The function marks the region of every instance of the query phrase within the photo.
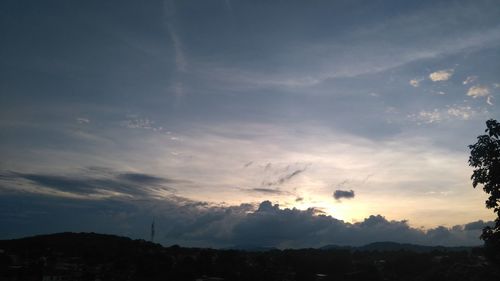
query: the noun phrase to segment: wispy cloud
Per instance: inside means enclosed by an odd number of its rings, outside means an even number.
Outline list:
[[[451,106],[453,107],[449,107],[447,111],[446,111],[449,117],[464,120],[468,120],[473,117],[476,113],[470,106]]]
[[[304,172],[307,169],[305,168],[301,168],[303,169],[299,169],[293,170],[293,171],[280,176],[277,180],[273,181],[263,181],[263,183],[261,184],[268,186],[280,185],[284,184],[289,181],[293,178]]]
[[[230,11],[232,11],[232,7],[231,2],[230,0],[225,0],[225,4],[227,9]]]
[[[478,78],[479,77],[474,75],[472,76],[468,76],[462,83],[463,85],[467,85],[475,82]]]
[[[153,121],[148,118],[143,118],[139,117],[136,115],[130,115],[127,120],[122,121],[122,126],[123,126],[130,129],[142,129],[156,131],[163,131],[163,127],[161,126],[156,126],[154,121]]]
[[[176,190],[171,185],[183,182],[178,180],[142,173],[134,172],[121,172],[108,169],[102,169],[98,167],[92,167],[88,169],[88,173],[66,174],[34,173],[12,172],[2,172],[3,175],[0,180],[7,184],[3,186],[12,192],[14,192],[22,187],[23,192],[38,194],[54,195],[64,197],[93,199],[100,198],[123,198],[121,197],[140,199],[171,194]]]
[[[442,113],[437,109],[435,109],[430,111],[424,110],[421,111],[416,114],[409,115],[408,117],[413,120],[420,122],[427,123],[427,124],[434,123],[442,121]]]
[[[175,68],[176,76],[181,76],[187,72],[187,65],[188,65],[183,46],[182,41],[177,31],[175,17],[176,13],[177,13],[174,1],[170,0],[164,0],[164,10],[167,29],[169,37],[172,43],[175,59]],[[175,77],[172,89],[174,93],[176,98],[176,102],[178,103],[185,93],[184,88],[184,83],[182,79],[178,77]]]
[[[289,193],[278,189],[266,188],[251,188],[253,189],[248,189],[248,191],[260,193],[269,194],[280,195]]]
[[[75,120],[80,124],[89,124],[90,122],[91,121],[87,118],[80,117]]]
[[[494,105],[493,100],[493,96],[489,95],[487,98],[486,102],[488,103],[486,104],[493,105]]]
[[[186,72],[187,68],[187,63],[182,45],[182,43],[172,23],[168,23],[167,26],[169,34],[170,37],[174,47],[175,57],[176,67],[177,71],[182,72]]]
[[[445,108],[429,110],[423,110],[415,114],[408,115],[409,119],[417,122],[426,124],[439,123],[444,121],[461,120],[468,120],[479,115],[479,112],[475,110],[469,106],[465,106],[453,105]]]

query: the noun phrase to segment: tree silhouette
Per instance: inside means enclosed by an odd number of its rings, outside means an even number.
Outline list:
[[[488,226],[484,228],[481,237],[485,242],[485,245],[490,254],[497,262],[500,261],[500,203],[500,123],[495,120],[491,119],[486,122],[487,129],[485,131],[486,134],[478,136],[475,144],[468,146],[471,151],[469,161],[469,165],[475,169],[471,177],[474,189],[479,184],[483,185],[483,189],[489,196],[486,202],[486,208],[493,209],[497,216],[493,227]]]

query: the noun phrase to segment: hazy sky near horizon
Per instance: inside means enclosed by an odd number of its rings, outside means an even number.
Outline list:
[[[484,132],[486,119],[498,119],[500,98],[500,1],[294,1],[195,0],[175,1],[51,1],[4,0],[0,5],[0,195],[0,224],[12,226],[0,229],[0,239],[53,231],[100,231],[143,237],[153,216],[160,222],[158,234],[164,242],[175,241],[195,245],[224,245],[245,243],[248,233],[274,225],[274,219],[305,229],[298,237],[264,235],[251,243],[295,247],[310,245],[322,232],[320,242],[345,244],[369,242],[368,234],[383,239],[388,232],[376,222],[409,232],[389,239],[406,242],[454,244],[478,244],[477,234],[464,233],[468,223],[493,219],[492,211],[484,208],[485,193],[471,186],[467,146]]]

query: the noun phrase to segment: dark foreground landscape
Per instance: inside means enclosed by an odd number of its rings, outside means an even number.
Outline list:
[[[62,233],[12,240],[0,240],[0,280],[52,280],[229,280],[500,280],[499,270],[485,259],[482,248],[459,247],[455,248],[431,247],[384,242],[371,244],[358,248],[347,247],[327,246],[321,249],[280,250],[274,249],[221,250],[193,248],[185,248],[177,246],[166,247],[142,240],[133,240],[123,237],[90,233]]]

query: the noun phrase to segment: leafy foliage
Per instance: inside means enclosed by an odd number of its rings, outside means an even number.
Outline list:
[[[500,244],[500,156],[500,123],[495,120],[491,119],[486,122],[487,129],[485,131],[486,134],[478,136],[475,144],[469,146],[471,152],[469,160],[469,165],[475,169],[471,177],[474,189],[478,185],[482,185],[484,190],[489,196],[486,202],[486,207],[494,210],[497,216],[493,227],[488,226],[484,228],[481,237],[489,248],[495,250],[497,257]]]

